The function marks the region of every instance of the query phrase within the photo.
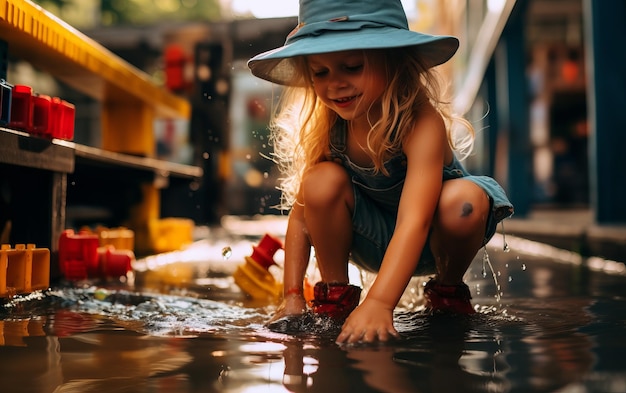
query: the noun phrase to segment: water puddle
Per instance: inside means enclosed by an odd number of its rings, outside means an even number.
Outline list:
[[[351,391],[366,392],[626,392],[626,368],[622,359],[626,348],[626,277],[585,268],[582,264],[559,263],[547,256],[518,253],[514,250],[489,249],[490,274],[484,274],[480,255],[466,275],[478,313],[470,316],[426,315],[416,306],[420,291],[412,292],[409,306],[395,312],[395,324],[402,338],[385,344],[336,346],[333,331],[324,329],[293,335],[271,332],[264,326],[276,305],[257,303],[236,290],[229,269],[217,269],[215,264],[193,264],[191,281],[190,265],[169,266],[167,272],[184,272],[184,284],[158,280],[158,287],[120,285],[64,286],[3,302],[0,312],[0,384],[3,392],[61,393],[66,392],[295,392],[314,391],[337,392]],[[238,249],[219,244],[213,248],[222,263],[237,258]]]

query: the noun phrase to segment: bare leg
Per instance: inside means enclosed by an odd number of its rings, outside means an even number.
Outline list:
[[[322,280],[326,282],[347,283],[348,279],[347,265],[352,241],[352,213],[354,206],[354,197],[351,182],[345,170],[338,164],[331,162],[322,162],[309,170],[304,177],[302,185],[304,204],[304,218],[311,242],[315,250]]]
[[[463,277],[477,252],[482,246],[490,204],[488,196],[479,186],[470,181],[462,179],[457,179],[444,182],[437,210],[434,217],[433,228],[430,245],[436,260],[439,283],[445,285],[454,285],[462,283]]]

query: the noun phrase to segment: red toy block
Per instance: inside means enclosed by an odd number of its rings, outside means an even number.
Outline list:
[[[72,104],[58,97],[54,97],[52,100],[52,117],[53,121],[52,130],[52,136],[55,138],[71,141],[74,137],[75,117],[75,106]]]
[[[77,234],[71,229],[66,229],[61,235],[59,239],[59,265],[61,272],[66,279],[74,281],[92,278],[120,277],[125,275],[132,270],[131,264],[135,257],[132,250],[116,250],[114,246],[110,245],[102,247],[99,246],[100,239],[98,235],[87,230],[81,231]]]
[[[98,253],[99,241],[99,237],[95,234],[84,232],[74,233],[72,229],[67,229],[61,233],[59,240],[59,267],[62,274],[69,280],[77,280],[86,279],[90,276],[99,276],[99,258]]]
[[[104,247],[100,247],[98,251],[102,274],[106,277],[117,277],[126,276],[127,273],[132,270],[131,263],[135,259],[133,251],[127,250],[117,250],[112,246],[106,246]]]
[[[33,103],[33,114],[32,133],[42,136],[52,137],[53,125],[52,100],[50,96],[37,94],[32,97]]]
[[[9,127],[29,132],[31,132],[33,128],[33,112],[34,108],[33,91],[30,86],[22,85],[15,85],[12,90],[11,113]]]

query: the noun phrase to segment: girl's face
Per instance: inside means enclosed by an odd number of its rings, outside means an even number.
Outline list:
[[[387,84],[385,66],[382,54],[366,57],[363,50],[353,50],[308,56],[308,66],[315,93],[322,102],[344,119],[352,121],[362,119],[375,120],[376,112],[371,113],[370,109],[377,110],[377,106],[372,106],[379,101]]]

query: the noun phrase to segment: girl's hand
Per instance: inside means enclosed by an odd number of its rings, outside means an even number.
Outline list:
[[[383,342],[393,338],[400,337],[393,325],[393,309],[379,301],[366,298],[361,305],[354,310],[347,319],[344,324],[341,332],[337,338],[336,342],[349,344],[361,342],[365,342],[369,343],[379,341]]]
[[[302,294],[287,294],[280,305],[277,309],[275,313],[268,322],[268,325],[275,321],[282,318],[289,316],[297,315],[301,315],[307,311],[306,302]]]

